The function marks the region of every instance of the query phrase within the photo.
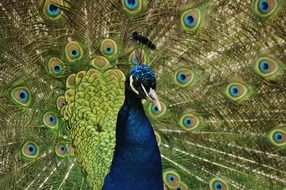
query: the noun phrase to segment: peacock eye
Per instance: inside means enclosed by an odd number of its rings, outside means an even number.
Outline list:
[[[73,62],[77,61],[77,60],[81,59],[82,55],[83,55],[83,51],[79,43],[74,41],[71,42],[70,42],[66,45],[65,50],[66,56],[68,60],[68,61]]]
[[[29,99],[29,95],[27,90],[20,90],[19,95],[20,100],[23,102],[25,102]]]
[[[179,126],[183,128],[183,129],[187,131],[191,131],[196,129],[201,125],[201,121],[199,117],[191,113],[187,113],[182,116],[181,117],[178,123]]]
[[[154,118],[157,118],[163,116],[166,112],[167,108],[166,110],[166,105],[162,102],[160,102],[161,108],[160,112],[157,106],[156,106],[151,102],[150,101],[147,105],[147,111],[148,115],[149,115]]]
[[[277,78],[284,73],[283,64],[281,64],[279,60],[274,59],[276,58],[269,57],[265,57],[265,56],[260,58],[256,61],[255,68],[255,72],[261,76],[262,77],[268,80],[273,80]]]
[[[274,141],[276,141],[278,143],[282,143],[283,141],[283,134],[281,132],[278,132],[274,133],[274,137],[273,135],[274,139],[273,137]]]
[[[155,113],[159,112],[159,110],[157,106],[156,105],[152,105],[152,112]]]
[[[79,56],[79,51],[76,49],[72,49],[71,52],[71,57],[76,58]]]
[[[178,173],[171,169],[166,170],[163,174],[163,178],[164,182],[168,188],[173,189],[178,187],[180,183],[180,175]]]
[[[55,77],[61,77],[63,73],[64,69],[64,65],[62,61],[59,59],[55,57],[53,57],[49,59],[48,64],[48,69],[49,73]]]
[[[228,188],[227,184],[222,179],[214,178],[210,181],[209,185],[211,190],[227,190]]]
[[[44,114],[43,119],[44,124],[48,127],[53,129],[57,127],[58,121],[58,120],[55,114],[51,112],[48,112]]]
[[[275,12],[275,9],[276,11],[278,6],[277,1],[278,0],[257,0],[255,6],[255,11],[257,15],[262,17],[266,17],[270,15]]]
[[[186,117],[185,117],[183,121],[185,126],[188,127],[190,127],[192,125],[192,121],[190,117],[188,116]]]
[[[57,143],[55,147],[55,153],[58,155],[56,156],[63,157],[67,156],[67,148],[66,144],[62,143]]]
[[[184,183],[180,183],[178,187],[177,186],[176,190],[187,190],[190,188]]]
[[[188,27],[192,27],[196,25],[196,20],[192,14],[193,13],[190,13],[186,14],[184,19],[185,23]]]
[[[268,135],[268,137],[271,143],[276,146],[279,147],[285,147],[286,145],[286,135],[285,126],[281,126],[283,127],[279,129],[275,129],[271,131]]]
[[[44,9],[43,9],[45,14],[49,19],[53,20],[57,19],[61,17],[63,11],[62,11],[60,7],[63,6],[63,1],[61,0],[45,0],[45,2]]]
[[[125,0],[125,4],[127,8],[132,10],[137,8],[138,6],[138,0]]]
[[[115,56],[116,54],[117,56],[118,50],[117,45],[115,41],[110,39],[106,39],[102,41],[100,46],[100,50],[103,55],[109,58],[111,58]]]
[[[277,3],[276,0],[259,0],[258,5],[259,11],[264,14],[266,14],[272,11],[273,11],[273,10],[275,7]]]
[[[266,74],[270,72],[270,66],[268,61],[264,60],[259,63],[259,68],[262,73]]]
[[[61,11],[59,7],[54,4],[49,4],[47,8],[48,10],[49,15],[54,16],[58,16],[59,15]]]
[[[36,158],[39,154],[39,149],[37,144],[33,142],[29,141],[25,143],[22,147],[22,155],[27,158]]]
[[[105,53],[108,54],[112,54],[113,50],[111,47],[107,47],[105,50]]]
[[[250,91],[246,85],[240,82],[230,82],[226,88],[225,93],[226,97],[233,101],[237,102],[242,101],[248,98],[248,95],[250,95]]]
[[[181,83],[187,83],[188,82],[186,74],[183,72],[178,72],[177,76],[177,80]]]
[[[121,3],[123,8],[126,12],[128,14],[131,16],[136,16],[140,14],[141,13],[142,13],[144,7],[146,7],[146,0],[121,0]]]
[[[25,87],[18,87],[14,89],[13,89],[11,93],[12,99],[17,103],[23,106],[29,106],[29,105],[31,101],[30,94],[29,90]]]
[[[179,69],[175,72],[175,84],[181,87],[186,87],[192,84],[193,80],[195,75],[193,71],[189,69],[183,68]]]
[[[229,88],[229,93],[232,95],[230,96],[237,97],[243,92],[240,86],[236,85],[231,85]]]
[[[167,177],[168,181],[172,183],[173,181],[174,183],[175,177],[173,175],[169,174]]]
[[[222,188],[222,183],[220,182],[216,182],[214,183],[215,189],[216,190],[221,190]]]
[[[181,14],[181,21],[180,19],[181,25],[183,30],[188,31],[194,31],[198,29],[198,28],[201,24],[201,14],[200,10],[196,9],[191,9],[186,11]]]

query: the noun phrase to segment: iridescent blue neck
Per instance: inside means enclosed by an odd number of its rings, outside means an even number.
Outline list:
[[[155,189],[158,190],[163,190],[162,169],[161,159],[159,150],[151,124],[145,114],[141,100],[133,91],[126,90],[125,95],[125,101],[118,115],[116,130],[116,144],[113,161],[110,172],[106,178],[103,190],[121,190],[134,189],[135,186],[137,190]]]

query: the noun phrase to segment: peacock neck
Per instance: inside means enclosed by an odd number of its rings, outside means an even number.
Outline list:
[[[144,112],[144,111],[141,98],[138,97],[134,92],[129,90],[125,90],[125,100],[123,106],[127,106],[127,107],[132,109],[135,110],[141,111]]]

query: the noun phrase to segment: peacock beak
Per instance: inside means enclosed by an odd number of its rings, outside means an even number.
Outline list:
[[[156,93],[156,91],[154,89],[150,88],[150,90],[149,95],[147,92],[143,84],[141,84],[141,86],[148,100],[151,100],[153,103],[158,109],[158,111],[161,111],[162,107],[161,109],[161,105]]]
[[[157,95],[155,90],[151,88],[149,94],[149,96],[151,100],[158,109],[158,111],[161,111],[162,110],[160,102],[158,97],[157,96]]]

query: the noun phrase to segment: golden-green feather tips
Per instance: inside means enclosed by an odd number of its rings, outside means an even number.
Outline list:
[[[133,16],[137,16],[141,14],[144,10],[147,4],[147,1],[145,0],[121,0],[121,4],[123,9],[128,15]]]
[[[227,190],[229,189],[226,182],[222,179],[220,178],[214,178],[210,180],[209,185],[210,190]]]
[[[65,53],[66,57],[69,62],[73,63],[81,59],[83,55],[83,50],[81,46],[78,42],[74,41],[70,41],[72,42],[67,43],[65,47]]]
[[[39,147],[35,142],[31,141],[29,141],[25,142],[22,146],[21,151],[22,156],[24,156],[24,158],[30,159],[34,159],[38,157],[40,152],[40,148]]]
[[[280,148],[286,148],[286,125],[283,125],[279,127],[279,128],[271,130],[268,135],[268,138],[272,145],[273,145]]]
[[[98,70],[103,71],[110,69],[110,68],[114,66],[112,65],[111,64],[108,59],[102,56],[98,56],[96,57],[95,58],[91,60],[90,65]]]
[[[284,69],[285,67],[283,63],[279,60],[271,56],[261,56],[256,62],[255,64],[254,71],[259,75],[265,79],[268,80],[275,80],[277,79],[284,74]]]
[[[253,92],[252,88],[247,84],[241,81],[233,81],[235,82],[231,82],[225,87],[224,91],[224,95],[230,100],[236,103],[241,103],[241,102],[249,99]]]
[[[31,104],[31,99],[32,101],[30,90],[26,87],[18,87],[14,88],[11,92],[11,96],[15,103],[16,103],[22,106],[27,107]]]
[[[58,110],[61,110],[66,104],[64,96],[60,96],[57,98],[56,105]]]
[[[172,169],[166,169],[163,173],[163,180],[166,186],[171,189],[176,188],[180,185],[181,181],[180,175],[175,171]]]

